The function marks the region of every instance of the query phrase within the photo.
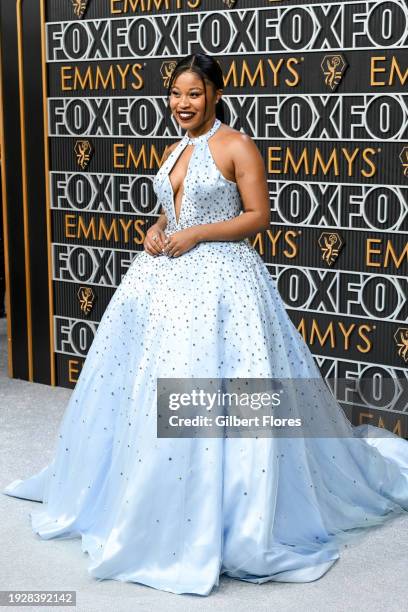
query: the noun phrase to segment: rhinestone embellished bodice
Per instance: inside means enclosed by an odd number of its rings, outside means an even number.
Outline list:
[[[158,171],[153,181],[153,187],[159,202],[164,208],[168,221],[166,233],[170,233],[193,225],[210,223],[228,220],[240,214],[242,207],[242,203],[236,183],[225,178],[216,165],[207,142],[221,125],[221,121],[216,119],[211,129],[200,137],[192,138],[186,133]],[[186,146],[191,144],[195,146],[190,158],[182,190],[182,198],[178,222],[176,217],[173,188],[170,180],[169,175],[177,160]]]

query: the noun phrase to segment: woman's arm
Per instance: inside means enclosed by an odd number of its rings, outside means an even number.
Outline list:
[[[161,209],[161,213],[155,224],[157,226],[163,231],[166,229],[168,221],[167,218],[166,214],[162,205]]]
[[[270,206],[268,188],[263,157],[251,137],[241,133],[236,133],[229,141],[227,154],[229,154],[233,162],[235,170],[235,178],[243,204],[243,212],[238,216],[230,220],[195,226],[197,242],[208,241],[240,240],[253,235],[270,227]]]

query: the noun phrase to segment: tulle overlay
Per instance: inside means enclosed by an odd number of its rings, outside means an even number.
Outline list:
[[[219,582],[220,574],[252,582],[278,581],[307,582],[321,577],[338,559],[341,546],[371,528],[408,511],[408,442],[387,431],[369,426],[352,427],[321,377],[310,351],[289,318],[275,284],[260,256],[247,240],[201,243],[180,257],[151,256],[145,252],[138,253],[106,309],[63,417],[50,464],[29,479],[13,481],[3,492],[11,496],[44,502],[40,509],[30,511],[32,530],[43,539],[82,537],[82,549],[90,555],[89,573],[95,578],[133,581],[170,592],[208,595]],[[175,439],[157,438],[156,377],[315,378],[314,398],[317,394],[319,414],[338,429],[338,438],[197,438]],[[207,143],[220,124],[216,122],[206,136],[190,140],[186,135],[155,177],[155,189],[169,217],[169,233],[195,223],[214,222],[235,216],[241,205],[237,188],[219,174]],[[185,183],[182,213],[177,224],[167,174],[186,144],[195,145]]]

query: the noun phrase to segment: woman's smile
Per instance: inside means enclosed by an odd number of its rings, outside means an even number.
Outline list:
[[[195,115],[195,113],[186,111],[178,111],[178,115],[181,120],[181,121],[186,122],[191,120]]]

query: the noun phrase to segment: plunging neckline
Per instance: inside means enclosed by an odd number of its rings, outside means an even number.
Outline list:
[[[174,168],[182,153],[186,148],[184,145],[180,153],[177,157],[169,172],[168,171],[167,176],[171,191],[172,200],[173,216],[177,227],[180,221],[183,205],[183,201],[185,193],[184,185],[190,170],[191,162],[192,158],[194,154],[194,147],[188,162],[187,167],[186,173],[181,184],[179,189],[182,188],[182,193],[180,205],[179,216],[177,220],[176,213],[176,204],[175,199],[176,195],[172,184],[170,178],[170,173]]]
[[[170,174],[174,168],[182,153],[189,144],[195,145],[202,143],[206,143],[219,127],[221,125],[221,121],[216,118],[211,128],[205,133],[197,137],[191,137],[186,133],[183,138],[173,152],[174,154],[178,152],[177,156],[166,174],[171,193],[172,205],[172,210],[175,223],[177,227],[179,226],[183,208],[183,202],[185,194],[185,183],[190,171],[192,159],[196,149],[194,147],[188,162],[186,173],[180,186],[183,189],[181,199],[178,220],[176,216],[176,206],[175,199],[176,195],[170,178]]]

